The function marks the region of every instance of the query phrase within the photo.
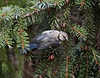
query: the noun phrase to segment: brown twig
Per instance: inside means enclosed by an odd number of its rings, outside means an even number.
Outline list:
[[[68,55],[66,51],[66,78],[68,78]]]
[[[58,69],[58,66],[56,70],[56,71],[53,72],[53,76],[57,73]]]
[[[53,75],[55,75],[58,71],[59,70],[59,66],[57,66],[57,69],[54,71]],[[60,62],[59,62],[60,63]],[[60,64],[59,65],[60,65]]]
[[[55,8],[56,7],[51,7],[49,8],[49,7],[42,9],[41,10],[37,9],[38,10],[31,13],[28,13],[21,17],[23,18],[27,17],[32,16],[32,15],[37,13],[38,14],[42,11],[47,10],[51,8]]]
[[[68,25],[71,29],[76,31],[77,32],[82,36],[84,36],[81,32],[76,29],[74,28],[76,27],[72,27]]]
[[[66,78],[68,78],[68,56],[67,49],[66,45],[67,47],[67,43],[65,43],[66,46],[65,46],[66,58]],[[65,32],[65,29],[62,30]],[[66,24],[66,23],[65,22],[65,24]]]
[[[91,49],[94,56],[94,58],[96,62],[96,64],[98,64],[94,51]]]
[[[86,61],[87,66],[86,73],[86,78],[88,78],[88,66],[89,68],[88,63],[88,52],[86,52],[86,56],[85,54],[87,60]]]
[[[3,36],[4,39],[7,44],[8,46],[9,44],[6,38]]]
[[[44,74],[46,74],[46,70],[48,66],[48,62],[44,70]]]
[[[32,15],[37,13],[38,14],[42,11],[46,10],[47,8],[47,10],[51,8],[55,8],[56,7],[50,7],[50,8],[49,7],[39,10],[38,8],[37,10],[31,13],[28,13],[24,15],[23,14],[19,15],[22,17],[20,18],[25,18],[31,16],[32,16]],[[3,21],[1,20],[0,20],[1,23]],[[6,14],[2,14],[2,16],[4,15]],[[8,12],[7,14],[9,14]],[[15,19],[14,18],[14,20],[15,20]],[[17,19],[16,18],[16,20],[17,20]]]
[[[86,0],[83,0],[83,2],[80,3],[82,8],[84,6],[84,2]]]
[[[24,42],[22,34],[21,24],[21,20],[20,23],[20,32],[22,40],[22,49],[24,49]]]
[[[68,78],[68,58],[67,47],[65,45],[66,57],[66,78]],[[66,42],[65,44],[67,45]]]
[[[22,17],[20,18],[25,18],[31,16],[32,16],[32,15],[37,13],[38,14],[42,11],[46,10],[50,11],[50,9],[55,9],[55,7],[48,7],[46,8],[38,10],[40,9],[38,9],[35,11],[31,13],[28,13],[24,15],[23,14],[19,15]],[[1,23],[3,21],[1,20],[0,20]],[[44,0],[39,0],[42,1]],[[8,12],[7,14],[9,14]],[[59,1],[60,1],[61,0],[59,0]],[[68,0],[67,1],[68,3]],[[66,3],[66,2],[65,1],[65,3]],[[15,19],[14,18],[14,20],[15,20]]]

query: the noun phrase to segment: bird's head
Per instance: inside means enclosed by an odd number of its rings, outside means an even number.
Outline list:
[[[61,41],[68,40],[66,41],[70,41],[68,39],[68,35],[64,32],[60,31],[59,38]]]

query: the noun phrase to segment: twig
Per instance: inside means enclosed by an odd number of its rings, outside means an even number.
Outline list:
[[[71,30],[74,30],[78,32],[81,36],[84,36],[81,32],[76,29],[74,28],[76,27],[70,27],[72,26],[67,25],[71,28],[73,29]]]
[[[22,49],[24,49],[24,42],[22,34],[21,25],[21,20],[20,23],[20,32],[22,40]]]
[[[68,78],[68,58],[67,47],[65,46],[66,58],[66,78]],[[63,31],[65,32],[65,28]],[[67,43],[64,44],[67,45]]]
[[[66,51],[66,78],[68,78],[68,55]]]
[[[58,65],[56,71],[54,71],[53,75],[55,75],[58,71],[59,70],[59,66]],[[60,62],[59,62],[60,63]],[[60,65],[60,64],[59,65]]]
[[[89,68],[88,63],[88,52],[86,52],[86,58],[87,58],[86,62],[87,66],[86,73],[86,78],[88,78],[88,66]]]
[[[44,74],[46,74],[46,70],[48,66],[48,62],[44,70]]]
[[[37,14],[42,11],[47,10],[45,9],[56,8],[54,7],[47,8],[49,7],[42,9],[41,10],[37,9],[38,10],[31,13],[28,13],[24,15],[22,13],[20,16],[21,18],[25,18],[31,16],[32,16],[32,15],[37,13]],[[0,20],[1,23],[3,21],[1,20]],[[16,20],[18,19],[13,19]],[[8,12],[7,14],[9,14]],[[3,15],[4,15],[4,14],[3,13]]]
[[[40,9],[41,10],[37,9],[37,11],[33,11],[35,12],[25,14],[22,18],[28,17],[32,15],[37,13],[37,14],[41,12],[42,11],[46,10],[50,11],[47,9],[53,8],[51,9],[55,9],[55,7],[46,7],[48,8]]]
[[[9,46],[9,44],[6,38],[2,35],[4,39],[8,46]]]
[[[86,0],[83,0],[83,2],[80,3],[82,8],[84,6],[84,2]]]
[[[68,78],[68,55],[66,46],[65,45],[66,57],[66,78]]]
[[[96,64],[98,64],[94,51],[91,49],[93,53],[95,61],[96,61]]]

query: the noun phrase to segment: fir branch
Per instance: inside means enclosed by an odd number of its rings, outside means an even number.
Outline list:
[[[65,46],[66,58],[66,78],[68,78],[68,55],[66,46]]]
[[[22,49],[24,49],[24,42],[22,34],[21,24],[21,20],[20,23],[20,33],[22,40]]]
[[[86,52],[86,55],[85,55],[87,59],[86,62],[87,67],[86,72],[86,78],[88,78],[88,71],[89,67],[88,62],[88,52]]]
[[[71,29],[76,31],[77,32],[82,36],[84,36],[81,32],[76,29],[74,28],[76,27],[70,27],[72,26],[68,25]]]
[[[4,39],[7,44],[8,46],[9,44],[6,38],[3,36]]]
[[[24,43],[22,34],[21,33],[22,43],[22,47],[24,50]]]
[[[93,53],[96,64],[98,64],[95,54],[93,50],[94,49],[91,49],[92,53]]]
[[[23,16],[24,15],[20,15],[23,17],[20,18],[25,18],[31,16],[35,14],[39,14],[41,12],[45,10],[48,10],[49,13],[50,9],[55,9],[57,7],[46,7],[48,8],[40,9],[36,9],[36,11],[31,12],[33,13],[28,13]]]
[[[66,78],[68,78],[68,55],[66,51]]]
[[[59,69],[58,65],[56,71],[53,72],[53,76],[55,76],[55,75],[58,71],[58,67]]]
[[[10,46],[10,45],[5,37],[1,34],[7,45]]]
[[[36,11],[32,12],[33,13],[28,13],[23,16],[24,15],[20,15],[23,17],[20,18],[25,18],[31,16],[35,14],[39,14],[41,12],[45,10],[48,10],[49,13],[50,9],[56,9],[57,5],[56,7],[57,4],[56,3],[55,7],[49,7],[42,9],[40,9],[40,10],[36,8]],[[55,4],[55,3],[54,2],[54,4]]]
[[[49,62],[48,62],[44,70],[43,75],[47,73],[46,72],[48,65]]]
[[[82,8],[84,6],[84,2],[86,0],[83,0],[83,2],[80,3]]]
[[[68,60],[69,56],[68,58],[67,46],[66,47],[67,44],[65,42],[65,46],[66,58],[66,78],[68,78]],[[65,33],[65,28],[64,31]]]

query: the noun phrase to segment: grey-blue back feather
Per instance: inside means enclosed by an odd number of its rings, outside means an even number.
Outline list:
[[[30,43],[37,43],[37,44],[42,42],[44,38],[48,37],[47,36],[47,33],[46,33],[39,35],[34,38],[31,39]]]

